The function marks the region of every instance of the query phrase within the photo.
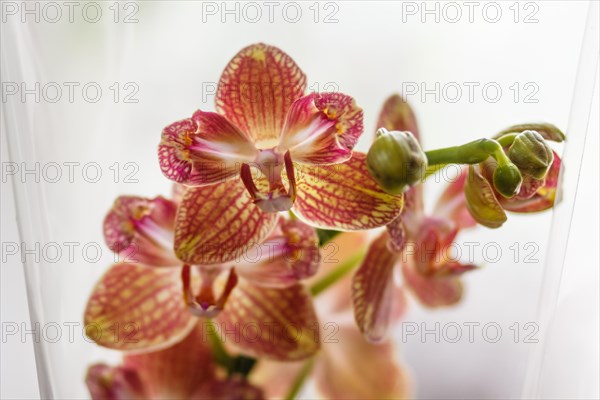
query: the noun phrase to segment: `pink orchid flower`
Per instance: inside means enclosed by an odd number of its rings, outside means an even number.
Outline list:
[[[92,365],[87,372],[86,381],[92,400],[147,400],[170,399],[186,400],[217,399],[237,399],[258,400],[264,398],[262,390],[248,382],[244,377],[237,374],[226,377],[214,360],[212,351],[204,330],[204,324],[199,322],[181,341],[165,349],[141,354],[125,354],[121,365],[114,367],[103,364]]]
[[[315,304],[323,329],[321,349],[314,357],[311,375],[319,395],[326,399],[404,399],[410,397],[410,380],[406,369],[399,363],[395,344],[391,340],[376,345],[367,342],[357,327],[352,315],[351,286],[351,277],[347,276],[316,298]],[[274,361],[260,361],[252,372],[252,381],[261,386],[267,398],[285,398],[298,375],[308,362],[283,363]],[[342,233],[331,240],[332,248],[336,249],[335,257],[341,263],[352,257],[358,249],[365,246],[367,242],[367,235],[360,233]],[[317,281],[328,272],[322,267],[315,276],[310,279],[311,283]]]
[[[400,264],[405,286],[426,306],[435,307],[456,303],[462,297],[462,286],[458,276],[476,266],[461,264],[448,255],[450,247],[461,229],[474,226],[475,222],[468,213],[463,188],[466,176],[464,169],[460,177],[449,185],[443,193],[434,208],[432,215],[428,216],[424,213],[422,184],[412,187],[405,194],[405,206],[400,216],[386,226],[386,230],[379,235],[371,244],[365,258],[353,277],[352,296],[356,322],[367,339],[372,342],[379,342],[384,339],[390,324],[401,316],[404,308],[404,289],[395,283],[395,266]],[[394,95],[385,102],[377,126],[390,130],[403,131],[410,129],[418,140],[419,135],[415,117],[407,102],[398,95]]]
[[[162,171],[169,178],[190,187],[183,198],[177,218],[175,246],[176,255],[185,262],[194,263],[201,257],[222,262],[226,260],[226,253],[243,251],[247,243],[258,243],[265,239],[277,220],[275,212],[291,209],[298,218],[316,227],[343,230],[369,229],[387,224],[401,212],[402,196],[386,194],[371,177],[365,165],[365,153],[351,152],[363,131],[362,111],[349,96],[339,93],[306,94],[306,77],[293,60],[278,48],[263,44],[255,44],[242,49],[226,66],[218,85],[216,99],[217,112],[197,111],[192,117],[173,123],[164,129],[159,150],[159,158]],[[222,215],[222,224],[215,229],[214,219]]]
[[[121,261],[113,265],[98,282],[89,298],[84,317],[89,336],[100,345],[118,350],[145,351],[161,349],[176,343],[188,334],[196,324],[198,316],[214,317],[218,327],[226,327],[228,331],[242,329],[250,323],[265,329],[259,337],[242,335],[233,344],[243,349],[247,354],[278,359],[301,359],[318,351],[318,327],[310,295],[299,282],[315,273],[320,261],[318,238],[314,229],[297,220],[287,220],[278,216],[275,228],[265,242],[255,246],[253,253],[242,254],[239,259],[220,264],[215,263],[189,264],[180,261],[172,251],[177,202],[160,197],[149,199],[123,195],[117,199],[105,219],[104,228],[106,243],[121,257]],[[295,329],[296,336],[269,333],[265,326]]]

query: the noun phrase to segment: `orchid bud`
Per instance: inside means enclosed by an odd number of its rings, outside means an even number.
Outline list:
[[[516,136],[508,151],[508,156],[517,167],[524,173],[537,179],[543,179],[546,175],[554,159],[552,150],[541,135],[535,131],[525,131]]]
[[[377,133],[377,138],[369,150],[366,161],[369,172],[383,189],[392,194],[397,194],[405,191],[408,187],[417,183],[424,177],[427,166],[427,157],[421,148],[417,140],[412,133],[399,131],[388,131],[384,128],[380,128]]]
[[[514,197],[519,192],[522,182],[522,177],[518,167],[511,163],[498,165],[493,174],[493,183],[496,190],[503,196],[507,198]]]

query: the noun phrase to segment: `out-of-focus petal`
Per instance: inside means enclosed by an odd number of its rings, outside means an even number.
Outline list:
[[[204,112],[199,110],[195,112],[191,119],[177,122],[165,128],[163,132],[159,149],[159,158],[162,170],[165,175],[176,182],[192,185],[206,185],[220,182],[238,175],[241,163],[253,161],[257,155],[257,151],[250,137],[242,132],[221,115],[211,112]]]
[[[176,266],[180,264],[174,254],[173,248],[175,215],[177,207],[176,203],[161,197],[150,199],[134,196],[122,196],[117,198],[104,220],[104,235],[105,241],[111,250],[119,254],[123,262],[136,263],[142,263],[155,266]]]
[[[285,362],[266,360],[262,360],[256,364],[252,371],[251,377],[252,382],[261,387],[266,398],[271,399],[284,399],[288,393],[298,375],[307,361]]]
[[[87,304],[84,317],[87,336],[101,346],[121,350],[154,350],[166,347],[182,339],[194,327],[195,319],[187,310],[181,295],[182,291],[179,276],[179,269],[160,269],[140,264],[119,263],[112,266],[95,286]]]
[[[466,168],[462,168],[459,177],[450,183],[439,198],[434,209],[433,214],[436,217],[453,221],[457,229],[461,229],[471,227],[476,225],[476,222],[471,215],[467,207],[464,191],[465,184],[468,174]]]
[[[383,128],[387,129],[389,131],[410,131],[420,142],[420,136],[416,118],[410,106],[407,101],[397,94],[394,94],[385,101],[377,122],[376,129]]]
[[[254,285],[246,281],[241,282],[233,292],[224,311],[217,317],[216,322],[224,341],[237,347],[245,353],[257,357],[263,357],[271,359],[292,361],[306,358],[316,353],[319,348],[319,325],[310,295],[304,286],[299,284],[283,288],[267,288]]]
[[[406,230],[404,226],[402,215],[385,225],[389,235],[389,245],[394,252],[399,252],[403,249],[406,242],[407,235]]]
[[[303,96],[306,85],[306,77],[290,56],[274,46],[258,43],[242,49],[227,65],[220,79],[217,90],[216,105],[218,110],[238,128],[251,135],[260,147],[268,147],[276,145],[285,120],[288,109],[295,100]]]
[[[125,368],[137,371],[146,391],[151,399],[187,399],[202,385],[212,381],[215,377],[215,365],[208,335],[208,326],[204,320],[194,319],[200,321],[184,339],[174,345],[162,350],[137,354],[125,355],[123,364]]]
[[[111,367],[105,364],[94,364],[88,368],[85,380],[87,386],[92,400],[144,400],[148,398],[148,395],[137,371],[134,369],[119,367]]]
[[[318,359],[314,374],[318,391],[330,399],[404,399],[410,396],[410,383],[406,372],[396,362],[394,357],[397,353],[390,341],[375,345],[367,342],[356,327],[340,325],[340,329],[330,342],[324,343],[322,353]]]
[[[374,181],[367,169],[365,161],[366,155],[355,151],[351,159],[341,164],[305,167],[301,170],[297,179],[297,197],[293,209],[294,214],[306,222],[320,228],[342,230],[355,230],[370,229],[388,224],[398,216],[402,210],[404,196],[388,194]]]
[[[191,396],[190,400],[263,400],[265,397],[261,388],[250,383],[244,378],[240,376],[233,376],[226,379],[216,379],[204,384]]]
[[[282,153],[289,150],[295,162],[314,164],[329,164],[342,162],[352,157],[352,150],[363,131],[363,112],[356,104],[352,97],[339,93],[326,93],[320,94],[312,93],[294,102],[288,112],[278,148]]]
[[[175,240],[175,252],[178,258],[186,263],[204,265],[221,263],[241,258],[248,249],[258,245],[269,235],[277,221],[277,213],[265,213],[255,205],[242,183],[236,180],[226,182],[204,187],[191,187],[187,189],[179,206],[176,219]]]
[[[554,204],[557,193],[558,179],[561,166],[561,158],[554,152],[554,160],[552,165],[546,176],[544,185],[538,189],[534,195],[528,198],[524,199],[515,198],[511,199],[501,199],[500,201],[503,208],[508,211],[523,213],[536,212],[550,209]]]
[[[452,276],[446,277],[426,276],[420,273],[413,267],[404,262],[402,269],[405,282],[410,290],[414,293],[421,303],[429,307],[436,307],[452,305],[456,303],[461,299],[463,291],[463,286],[459,279]]]
[[[490,182],[486,179],[471,165],[469,168],[469,173],[464,188],[465,197],[467,202],[467,207],[472,217],[480,224],[490,228],[499,228],[507,219],[506,215],[495,195],[494,191]]]
[[[396,287],[394,280],[394,268],[399,257],[399,253],[391,251],[389,247],[390,236],[387,232],[383,232],[372,242],[366,255],[361,265],[354,275],[352,283],[352,294],[354,313],[356,321],[360,330],[370,342],[379,342],[386,337],[389,325],[392,321],[392,309],[405,307],[401,304],[395,304],[397,300],[403,300],[403,297],[394,295],[401,290]]]
[[[315,274],[320,263],[319,240],[315,229],[298,220],[286,220],[281,217],[278,227],[261,246],[253,249],[244,255],[244,262],[236,264],[236,270],[239,275],[257,285],[272,287],[284,287],[292,285],[302,279],[308,278]]]

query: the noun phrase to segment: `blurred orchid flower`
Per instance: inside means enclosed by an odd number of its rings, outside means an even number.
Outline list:
[[[498,193],[493,183],[493,175],[497,165],[491,158],[478,165],[469,166],[469,174],[465,188],[468,209],[477,222],[489,228],[498,228],[508,219],[505,211],[521,213],[539,212],[552,208],[557,194],[559,174],[562,162],[558,154],[547,145],[546,141],[562,142],[565,138],[564,134],[555,126],[548,124],[523,124],[508,128],[494,137],[503,145],[504,151],[510,159],[518,165],[523,179],[519,190],[514,197],[507,198]]]
[[[367,229],[385,225],[398,215],[402,206],[402,197],[386,194],[369,175],[365,163],[365,154],[351,152],[363,131],[363,113],[351,97],[341,93],[306,94],[306,77],[293,60],[278,48],[260,43],[243,48],[227,65],[219,81],[216,97],[217,113],[198,111],[191,117],[171,124],[163,130],[159,153],[161,169],[167,178],[197,189],[186,193],[182,203],[185,219],[178,220],[176,252],[179,256],[197,252],[197,234],[202,237],[204,232],[189,232],[205,215],[196,215],[195,205],[203,201],[214,201],[212,214],[230,213],[230,224],[241,232],[233,241],[244,243],[265,235],[277,220],[271,213],[292,209],[295,215],[309,224],[322,228],[350,230]],[[213,234],[215,248],[225,244],[231,237]],[[245,212],[249,204],[258,206],[252,213]]]
[[[350,295],[351,277],[347,276],[314,299],[323,330],[321,350],[312,361],[285,363],[270,361],[260,362],[252,372],[252,381],[261,386],[267,398],[288,398],[290,387],[293,387],[295,378],[308,366],[312,366],[311,375],[314,379],[318,393],[326,399],[409,399],[410,389],[410,381],[407,371],[398,361],[395,345],[390,341],[376,345],[367,342],[357,327],[352,315],[352,303]],[[330,241],[336,250],[336,258],[341,265],[355,253],[357,249],[366,245],[367,236],[360,233],[342,233]],[[317,281],[326,273],[325,268],[320,268],[319,272],[310,281]]]
[[[462,296],[462,286],[458,276],[476,266],[462,264],[448,256],[450,246],[461,229],[474,226],[475,222],[468,213],[463,189],[467,171],[461,170],[460,176],[448,186],[439,199],[431,216],[426,216],[424,212],[422,185],[412,186],[405,194],[405,206],[400,216],[386,226],[386,230],[371,243],[365,258],[353,277],[352,290],[352,297],[356,322],[367,339],[372,342],[379,342],[384,339],[390,323],[400,317],[404,308],[404,295],[402,287],[396,284],[395,265],[401,265],[405,287],[412,291],[423,304],[430,307],[449,305],[457,302]],[[407,102],[398,95],[393,95],[385,102],[377,126],[393,131],[405,131],[410,130],[416,139],[420,138],[415,117]]]
[[[255,245],[252,253],[237,254],[226,263],[187,264],[179,260],[172,251],[177,202],[160,197],[149,199],[123,195],[117,199],[105,219],[104,228],[105,239],[110,248],[120,256],[121,260],[110,268],[95,286],[86,306],[84,319],[90,337],[100,345],[118,350],[139,351],[155,350],[167,347],[179,341],[191,331],[197,322],[197,317],[215,317],[218,325],[245,324],[271,325],[293,329],[300,332],[298,336],[270,335],[266,332],[259,337],[247,341],[245,336],[233,343],[249,354],[280,359],[298,359],[309,356],[318,350],[318,329],[315,333],[316,318],[310,295],[299,282],[315,273],[320,261],[318,238],[314,229],[297,220],[287,220],[278,216],[275,228],[265,242]],[[214,216],[214,228],[218,230],[221,225],[219,216]]]
[[[213,354],[202,323],[198,322],[192,330],[179,342],[165,349],[141,354],[125,354],[121,365],[114,367],[103,364],[92,365],[87,372],[86,381],[92,400],[130,400],[187,399],[191,400],[210,399],[234,399],[257,400],[264,398],[262,390],[248,382],[243,375],[237,374],[226,377],[213,358]]]

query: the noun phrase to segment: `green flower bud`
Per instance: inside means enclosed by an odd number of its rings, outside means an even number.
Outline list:
[[[508,151],[507,155],[516,166],[525,174],[537,179],[543,179],[546,175],[552,164],[554,158],[552,150],[541,135],[535,131],[525,131],[516,136]]]
[[[495,136],[495,139],[505,135],[513,133],[519,133],[530,130],[538,132],[544,139],[553,141],[557,142],[561,142],[565,140],[565,134],[559,129],[555,126],[551,124],[545,123],[531,123],[527,124],[521,124],[512,126],[502,131]]]
[[[518,167],[511,163],[510,163],[508,164],[504,164],[498,165],[493,174],[493,180],[494,186],[499,193],[506,198],[510,198],[514,196],[519,192],[522,182],[522,177]]]
[[[393,131],[390,132],[383,128],[377,131],[377,138],[369,150],[366,161],[368,169],[370,173],[383,189],[392,194],[397,194],[407,190],[409,186],[413,185],[420,181],[424,176],[427,168],[427,158],[413,134],[409,132]]]

